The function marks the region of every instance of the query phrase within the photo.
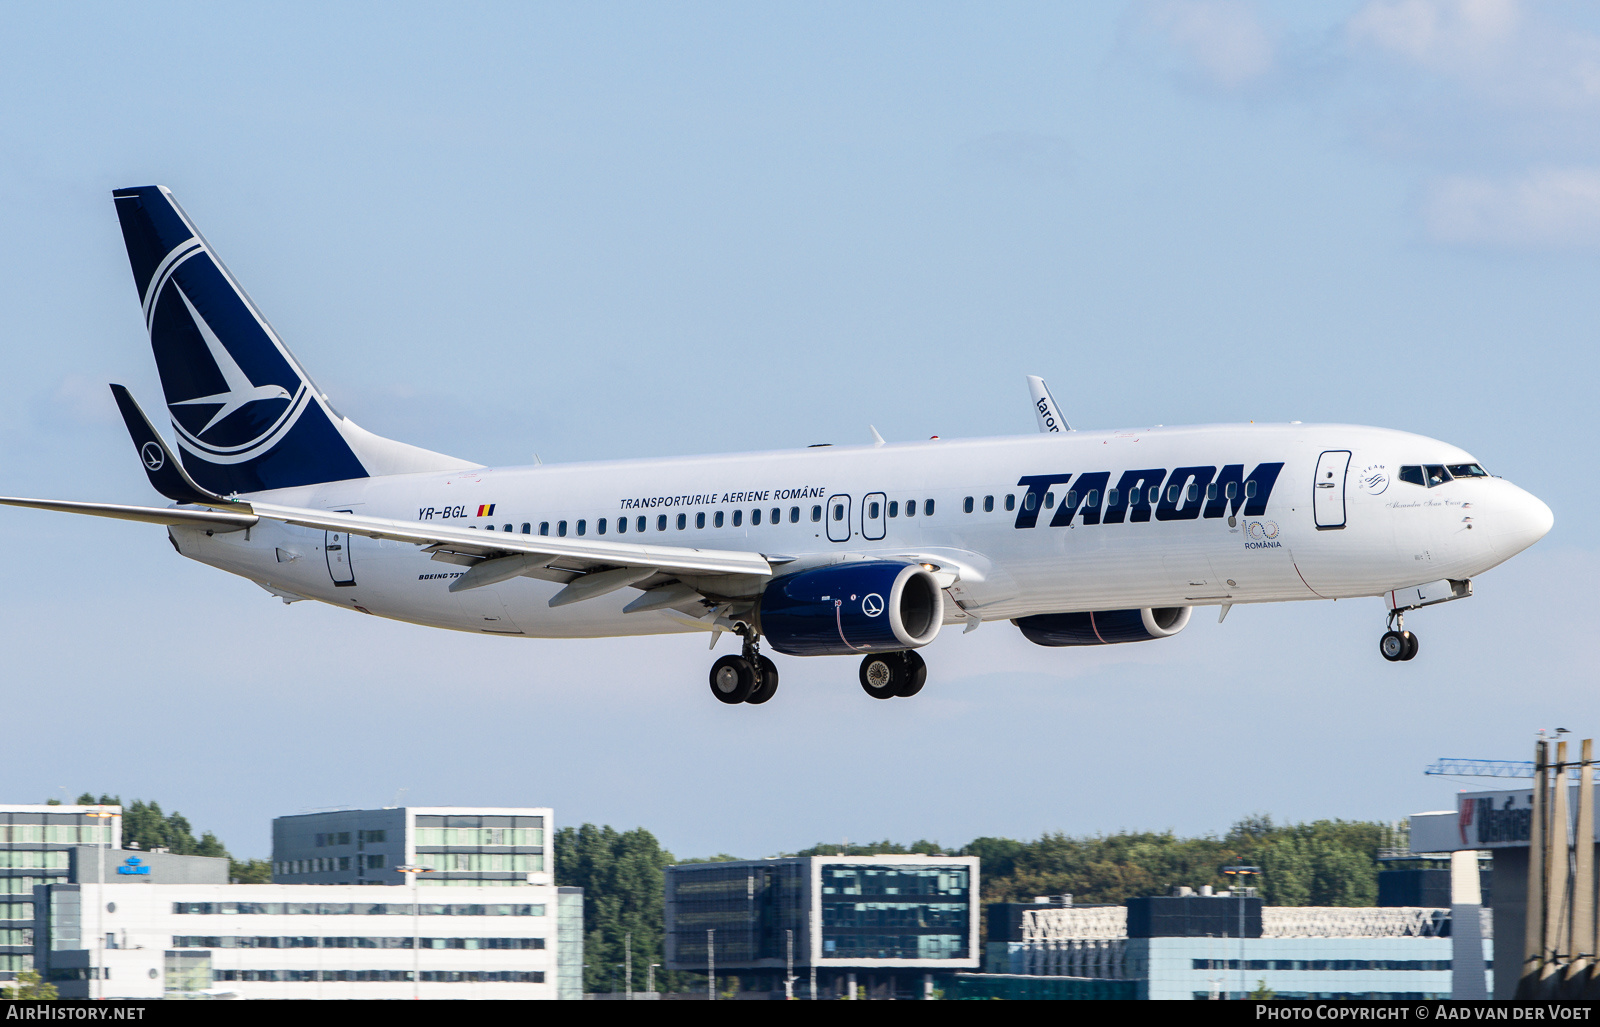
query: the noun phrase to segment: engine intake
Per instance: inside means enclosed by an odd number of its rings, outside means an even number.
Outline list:
[[[1185,628],[1192,613],[1192,607],[1173,607],[1038,615],[1018,619],[1014,621],[1027,639],[1037,645],[1057,647],[1111,644],[1142,641],[1174,635]]]
[[[775,650],[790,655],[835,655],[913,649],[927,644],[935,638],[943,621],[943,594],[931,573],[919,566],[885,561],[873,561],[842,564],[780,577],[768,584],[758,608],[758,629]]]

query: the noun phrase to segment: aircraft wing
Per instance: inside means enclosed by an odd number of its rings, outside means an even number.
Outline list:
[[[462,591],[526,575],[568,585],[549,601],[553,607],[592,598],[632,585],[647,591],[634,605],[636,612],[698,601],[698,590],[676,582],[680,574],[698,578],[730,575],[772,577],[774,564],[788,562],[788,557],[767,558],[759,553],[516,534],[259,503],[215,501],[224,510],[143,507],[69,501],[0,497],[0,504],[161,524],[193,526],[234,532],[266,520],[422,546],[435,559],[469,568],[450,585],[450,591]]]

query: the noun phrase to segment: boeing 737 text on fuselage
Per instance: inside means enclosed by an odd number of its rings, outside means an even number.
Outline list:
[[[114,198],[177,444],[174,451],[124,387],[111,386],[152,485],[175,504],[165,507],[11,498],[2,503],[162,524],[180,554],[252,580],[287,603],[304,599],[433,627],[520,637],[598,637],[686,632],[733,633],[743,646],[711,667],[711,693],[723,703],[766,703],[778,689],[778,669],[760,646],[791,656],[855,655],[862,687],[875,698],[907,697],[922,689],[927,669],[917,652],[946,627],[1009,621],[1040,646],[1102,645],[1164,638],[1183,630],[1195,607],[1298,600],[1383,597],[1389,618],[1379,649],[1391,662],[1413,659],[1419,644],[1402,622],[1406,611],[1471,595],[1473,579],[1535,543],[1553,524],[1549,507],[1454,446],[1410,433],[1347,425],[1220,425],[1112,431],[1072,430],[1041,379],[1029,379],[1040,432],[1032,436],[885,444],[832,446],[753,454],[490,468],[367,433],[338,413],[278,337],[164,186],[118,189]]]

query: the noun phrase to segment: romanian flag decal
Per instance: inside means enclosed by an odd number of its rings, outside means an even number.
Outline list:
[[[477,517],[488,517],[493,516],[495,508],[495,504],[487,504],[478,506]]]

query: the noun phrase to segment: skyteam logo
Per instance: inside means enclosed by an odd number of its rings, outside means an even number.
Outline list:
[[[200,241],[192,237],[174,248],[160,264],[145,298],[146,318],[173,424],[184,449],[214,464],[242,463],[264,454],[289,432],[313,399],[309,384],[290,362],[266,326],[256,315]]]

